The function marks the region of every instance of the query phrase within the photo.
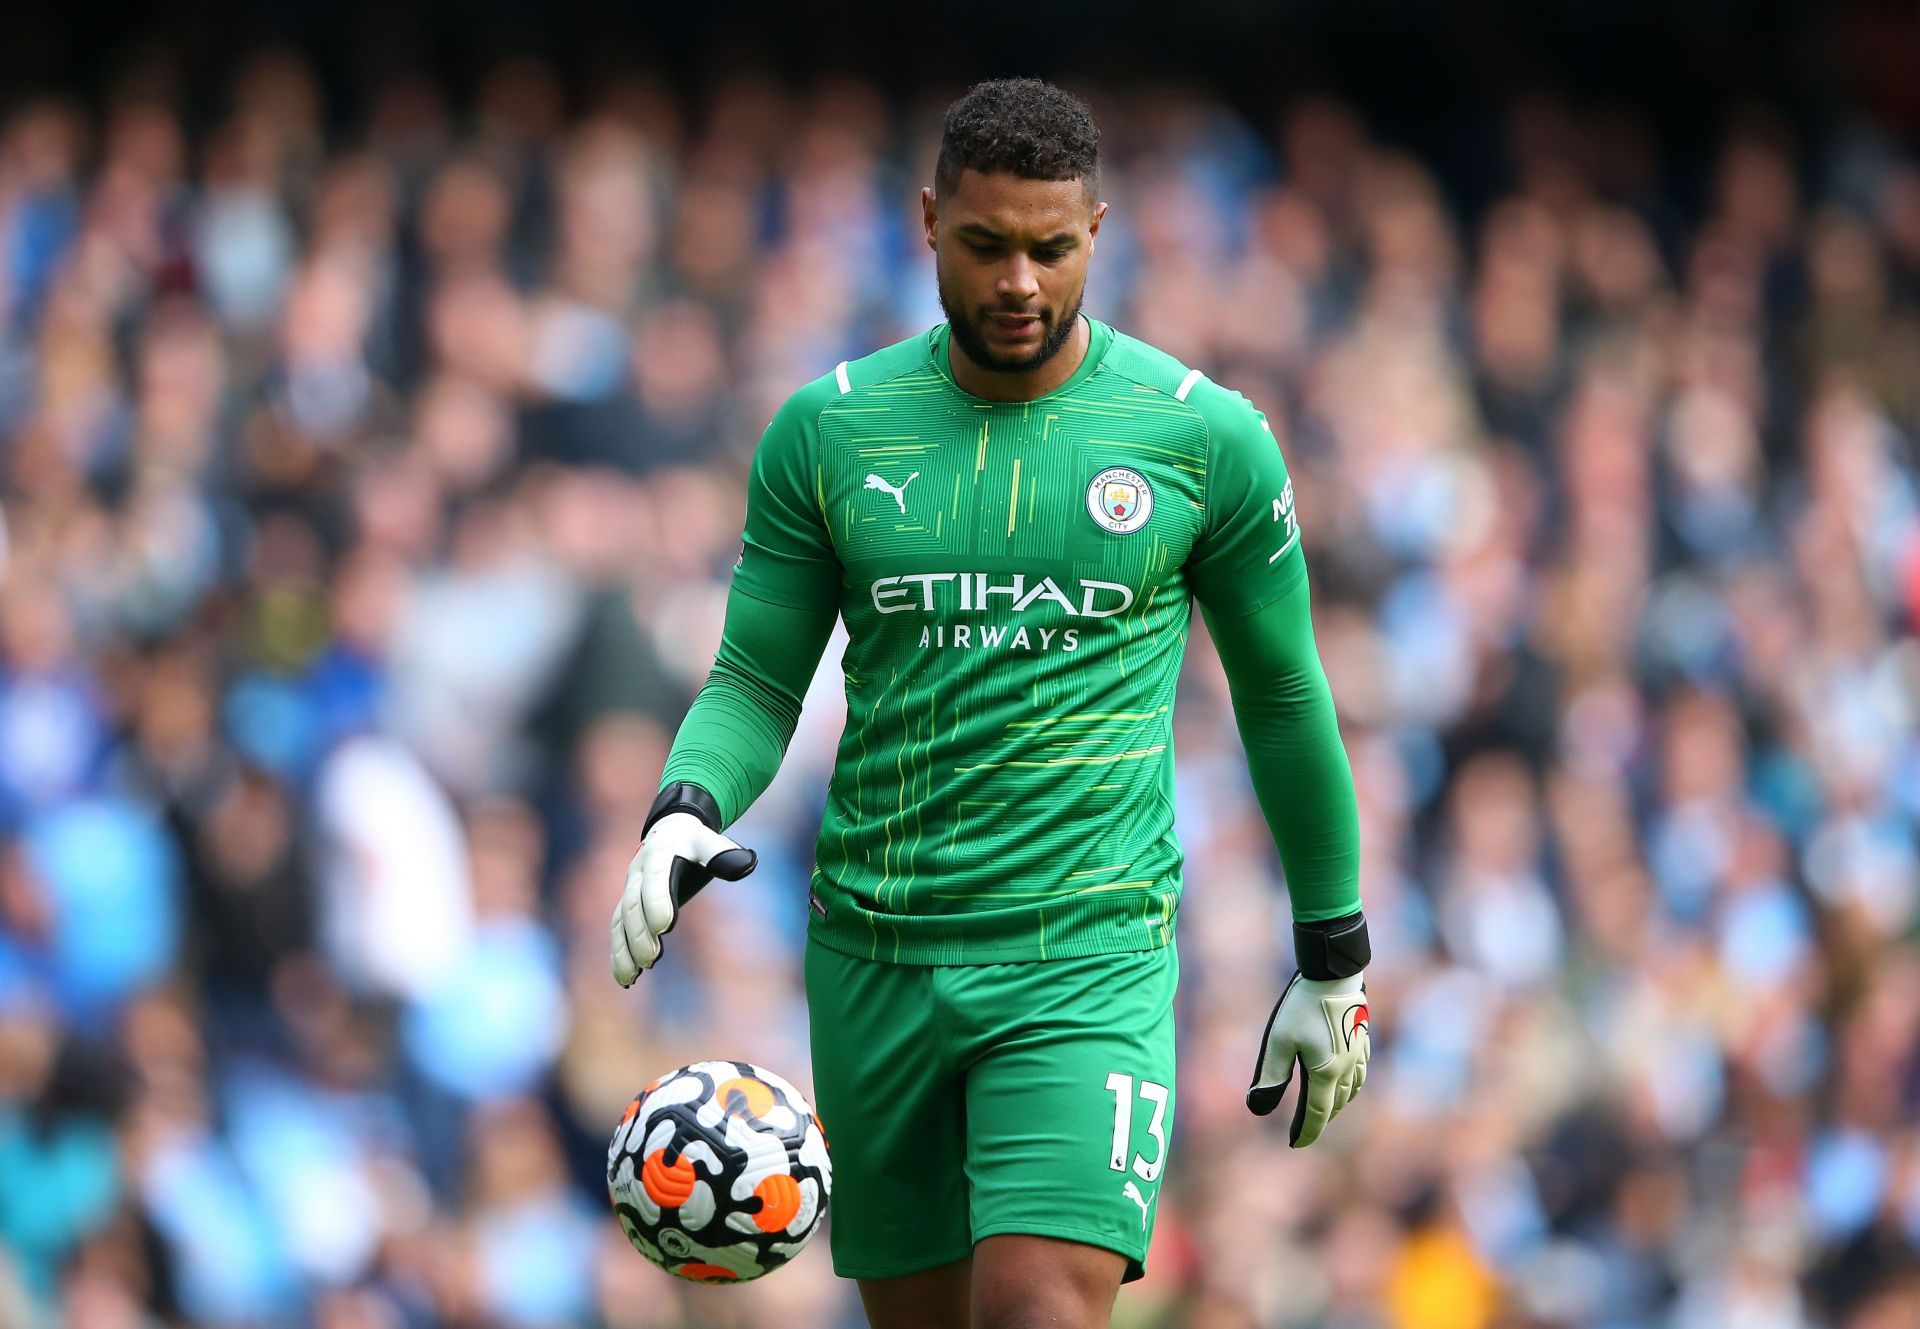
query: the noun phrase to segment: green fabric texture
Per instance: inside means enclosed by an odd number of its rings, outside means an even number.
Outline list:
[[[831,1144],[856,1143],[835,1153],[831,1243],[836,1274],[851,1278],[892,1278],[963,1258],[987,1235],[1016,1233],[1051,1236],[1115,1250],[1128,1258],[1128,1280],[1141,1275],[1175,1132],[1175,997],[1179,960],[1175,947],[1023,964],[935,966],[889,964],[809,944],[804,966],[812,1044],[815,1102]]]
[[[812,938],[849,954],[907,963],[990,963],[1145,950],[1168,944],[1181,888],[1181,852],[1173,831],[1172,705],[1195,599],[1218,624],[1253,619],[1235,653],[1236,702],[1252,760],[1293,763],[1254,776],[1305,919],[1354,909],[1352,788],[1306,622],[1305,569],[1291,484],[1265,418],[1246,401],[1150,347],[1093,321],[1088,357],[1065,385],[1032,402],[975,399],[951,380],[944,325],[827,374],[790,397],[764,435],[750,474],[747,519],[719,661],[675,742],[665,777],[707,787],[732,821],[772,780],[835,613],[845,620],[848,720],[830,784],[813,879]],[[1337,828],[1309,822],[1321,805],[1346,818]],[[1333,792],[1304,788],[1308,776],[1344,782]]]
[[[1343,917],[1360,909],[1357,802],[1331,691],[1315,646],[1305,580],[1280,600],[1246,617],[1217,616],[1203,604],[1203,615],[1224,667],[1255,792],[1282,859],[1295,921],[1308,922]]]
[[[795,731],[802,703],[837,616],[833,608],[795,608],[759,600],[736,586],[729,593],[722,640],[713,668],[677,732],[663,772],[663,785],[686,780],[713,794],[726,826],[739,818],[771,783]]]

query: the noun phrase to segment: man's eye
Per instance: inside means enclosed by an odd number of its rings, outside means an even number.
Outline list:
[[[969,250],[975,254],[984,257],[991,257],[999,252],[999,246],[975,241],[966,241]]]
[[[1036,251],[1036,257],[1041,261],[1050,263],[1057,262],[1063,259],[1069,251],[1066,247],[1050,247]]]

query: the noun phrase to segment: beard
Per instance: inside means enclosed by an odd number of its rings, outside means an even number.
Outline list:
[[[1056,322],[1048,323],[1042,313],[1044,333],[1040,346],[1028,354],[1012,357],[997,353],[988,346],[981,331],[992,310],[970,318],[961,302],[951,294],[942,275],[936,272],[936,286],[941,307],[949,322],[953,339],[971,362],[991,371],[1015,373],[1032,371],[1044,365],[1060,352],[1073,333],[1083,304],[1084,286],[1075,295],[1064,316]]]

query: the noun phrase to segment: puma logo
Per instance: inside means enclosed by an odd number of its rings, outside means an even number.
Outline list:
[[[1123,1195],[1138,1205],[1141,1211],[1141,1218],[1143,1233],[1147,1225],[1149,1201],[1142,1193],[1131,1179],[1124,1184]]]
[[[905,502],[904,491],[921,472],[916,471],[911,474],[896,488],[877,474],[869,473],[865,478],[864,489],[885,491],[894,497],[899,506],[900,514],[905,515]]]

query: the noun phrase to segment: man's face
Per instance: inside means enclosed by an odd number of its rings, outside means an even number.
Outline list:
[[[979,367],[1003,373],[1035,370],[1052,358],[1072,335],[1084,294],[1087,266],[1106,204],[1095,204],[1084,182],[1031,180],[1000,172],[986,174],[968,169],[950,193],[936,199],[932,190],[923,191],[923,214],[928,242],[935,252],[939,299],[960,350]]]

